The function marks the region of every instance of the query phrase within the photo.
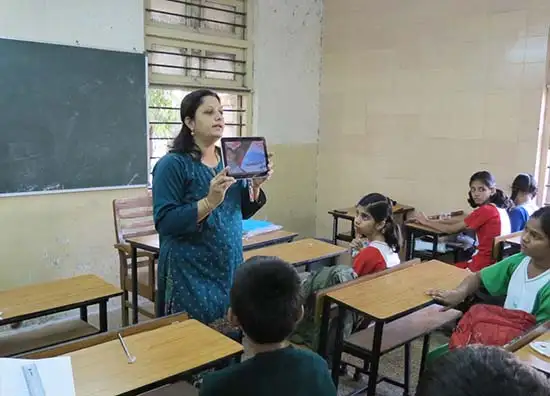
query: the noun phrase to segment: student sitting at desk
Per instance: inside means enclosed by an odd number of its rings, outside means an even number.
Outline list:
[[[474,295],[482,286],[493,296],[507,296],[503,308],[511,310],[520,310],[535,316],[537,324],[550,320],[550,207],[545,207],[536,211],[529,220],[523,232],[521,240],[521,252],[469,276],[454,290],[430,290],[426,292],[436,301],[450,307],[458,306],[470,296]],[[430,359],[447,351],[441,347],[431,352]]]
[[[522,173],[515,178],[512,184],[512,193],[511,198],[516,206],[509,211],[509,215],[511,224],[511,233],[523,230],[529,218],[538,208],[538,207],[534,201],[538,190],[536,181],[532,175],[526,173]]]
[[[437,365],[432,365],[421,375],[415,396],[545,396],[550,394],[550,382],[540,373],[516,359],[513,354],[500,348],[477,345],[458,349],[446,355],[439,360]]]
[[[250,396],[255,395],[269,396],[273,395],[298,396],[336,396],[336,390],[329,373],[327,363],[318,355],[312,352],[290,346],[286,340],[292,332],[303,315],[300,293],[300,279],[295,269],[284,261],[273,257],[252,257],[237,269],[233,286],[230,295],[231,305],[228,315],[231,321],[242,328],[249,341],[251,351],[254,356],[243,362],[205,376],[200,392],[200,396]]]
[[[357,236],[351,243],[352,255],[354,257],[353,266],[354,270],[358,276],[361,276],[381,271],[399,264],[400,260],[398,253],[400,250],[400,233],[399,228],[393,218],[392,202],[388,198],[381,194],[375,193],[371,193],[362,198],[357,205],[357,213],[354,222],[355,231]]]
[[[422,213],[417,215],[416,219],[419,223],[448,234],[455,234],[468,229],[476,232],[478,247],[471,260],[455,264],[461,268],[467,268],[472,271],[476,272],[494,263],[492,256],[493,241],[495,237],[510,234],[510,222],[507,210],[513,205],[511,201],[501,190],[496,188],[495,178],[488,171],[480,171],[471,176],[469,184],[470,188],[468,202],[475,210],[464,219],[430,220]]]

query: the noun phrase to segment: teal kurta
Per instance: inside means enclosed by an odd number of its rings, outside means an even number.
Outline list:
[[[243,262],[242,231],[242,220],[250,217],[265,204],[266,199],[263,191],[258,202],[250,202],[247,185],[245,181],[239,181],[229,188],[224,201],[203,222],[197,223],[198,215],[197,202],[208,194],[211,179],[222,170],[221,161],[215,169],[211,168],[192,158],[189,154],[169,153],[158,161],[153,171],[153,204],[155,225],[160,237],[160,252],[158,266],[158,277],[157,308],[159,316],[179,312],[186,312],[192,317],[204,323],[210,323],[225,316],[229,305],[229,294],[235,270]]]

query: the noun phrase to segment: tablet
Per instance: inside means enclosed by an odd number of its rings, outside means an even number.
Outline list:
[[[224,166],[229,168],[228,175],[237,179],[247,179],[267,176],[268,170],[268,155],[265,138],[261,137],[228,137],[221,139],[221,145],[222,159]]]

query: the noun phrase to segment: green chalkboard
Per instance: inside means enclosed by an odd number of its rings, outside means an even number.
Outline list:
[[[0,39],[0,194],[142,185],[147,183],[146,68],[144,54],[139,54],[12,40]]]

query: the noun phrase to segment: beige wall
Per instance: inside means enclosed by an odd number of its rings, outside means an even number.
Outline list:
[[[330,208],[354,204],[362,194],[374,191],[385,193],[399,201],[429,212],[465,207],[468,178],[475,170],[486,169],[493,171],[501,187],[507,188],[516,172],[534,172],[541,97],[544,85],[548,27],[550,22],[550,1],[480,0],[476,1],[404,0],[379,1],[371,0],[325,0],[323,33],[320,131],[317,203],[317,232],[326,235],[330,234],[330,219],[325,212]]]

